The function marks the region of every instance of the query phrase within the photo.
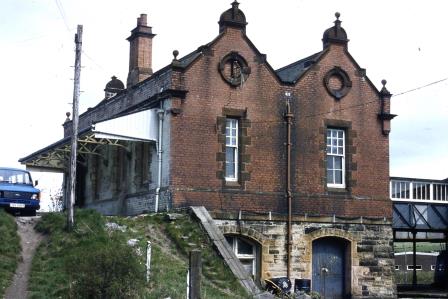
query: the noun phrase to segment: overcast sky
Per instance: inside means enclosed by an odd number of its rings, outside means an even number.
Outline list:
[[[71,111],[73,89],[74,39],[77,24],[84,25],[80,107],[81,113],[104,98],[104,86],[114,74],[125,83],[128,69],[129,45],[126,39],[136,24],[136,19],[140,13],[148,13],[148,21],[157,35],[153,41],[153,71],[157,70],[171,62],[173,49],[179,50],[181,56],[212,40],[218,33],[218,22],[220,14],[230,7],[231,0],[161,0],[157,1],[74,0],[0,0],[0,79],[2,90],[0,104],[0,166],[22,167],[17,160],[64,137],[62,126],[67,111]],[[441,179],[448,178],[448,80],[402,95],[398,94],[448,77],[448,51],[446,14],[448,10],[448,1],[380,1],[260,0],[240,0],[240,6],[248,20],[247,35],[261,52],[267,54],[268,62],[276,69],[321,50],[323,31],[333,25],[334,13],[338,10],[349,39],[348,50],[361,66],[367,69],[367,75],[380,90],[382,79],[387,79],[389,92],[398,95],[392,98],[392,113],[400,115],[392,121],[392,132],[390,136],[391,162],[391,176]]]

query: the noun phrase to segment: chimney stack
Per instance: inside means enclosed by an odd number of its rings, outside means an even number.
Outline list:
[[[152,38],[156,35],[152,33],[152,27],[147,26],[147,15],[142,13],[138,19],[137,17],[137,25],[131,32],[131,36],[126,39],[130,42],[130,50],[129,71],[127,81],[127,86],[128,88],[144,80],[152,75]]]

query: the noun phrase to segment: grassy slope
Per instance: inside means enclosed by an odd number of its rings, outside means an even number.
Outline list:
[[[70,247],[75,249],[83,234],[98,234],[104,227],[104,222],[113,222],[126,227],[124,234],[126,239],[138,239],[137,245],[141,252],[145,253],[147,241],[151,241],[152,247],[151,278],[143,298],[186,298],[186,274],[188,267],[188,252],[193,249],[201,249],[203,262],[202,298],[248,298],[247,294],[212,248],[209,241],[201,230],[198,224],[186,214],[174,221],[165,221],[163,214],[141,216],[132,218],[112,217],[103,217],[91,211],[78,211],[76,220],[77,226],[74,233],[68,234],[63,230],[65,223],[65,217],[61,214],[54,214],[44,215],[37,229],[49,235],[48,241],[43,243],[39,248],[33,261],[32,272],[30,282],[31,298],[52,298],[65,297],[68,292],[68,277],[64,270],[65,256]],[[140,257],[142,263],[145,263],[145,254]]]
[[[439,243],[419,242],[416,244],[416,248],[417,252],[438,252],[445,249],[445,244]],[[394,250],[396,253],[399,252],[412,252],[413,248],[412,242],[396,242],[394,245]]]
[[[10,283],[18,263],[20,257],[21,249],[20,243],[20,239],[17,233],[17,225],[13,217],[0,209],[0,278],[0,298],[2,298],[7,287]]]
[[[398,284],[412,284],[413,275],[413,271],[396,271],[395,274],[395,282]],[[434,271],[417,271],[417,283],[420,284],[432,284],[434,281]]]

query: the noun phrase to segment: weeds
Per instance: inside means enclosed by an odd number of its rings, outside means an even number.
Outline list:
[[[165,214],[154,214],[137,217],[105,217],[91,210],[76,210],[75,215],[75,228],[70,234],[65,229],[65,215],[61,213],[52,213],[43,216],[36,229],[49,236],[38,249],[33,262],[30,282],[31,298],[164,298],[169,297],[173,299],[186,297],[186,278],[188,266],[188,253],[193,249],[201,249],[203,264],[202,298],[248,298],[248,295],[212,247],[211,243],[201,229],[198,223],[185,214],[172,221],[165,220]],[[151,273],[149,283],[145,282],[145,269],[147,240],[152,242]],[[126,242],[131,239],[138,240],[133,248]]]
[[[17,233],[17,225],[15,222],[14,217],[8,214],[2,209],[0,209],[0,258],[0,298],[2,298],[4,294],[6,289],[9,285],[15,272],[17,265],[19,261],[21,252],[20,239]]]

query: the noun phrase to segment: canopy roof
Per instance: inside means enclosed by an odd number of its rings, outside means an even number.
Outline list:
[[[158,134],[157,109],[148,109],[123,116],[109,119],[94,124],[89,128],[78,133],[78,155],[95,154],[100,156],[100,148],[107,145],[118,146],[124,146],[122,141],[145,142],[153,142],[157,141]],[[62,172],[68,168],[70,158],[71,144],[71,137],[68,136],[19,160],[20,163],[24,164],[29,168],[38,169],[42,171],[51,171]]]

